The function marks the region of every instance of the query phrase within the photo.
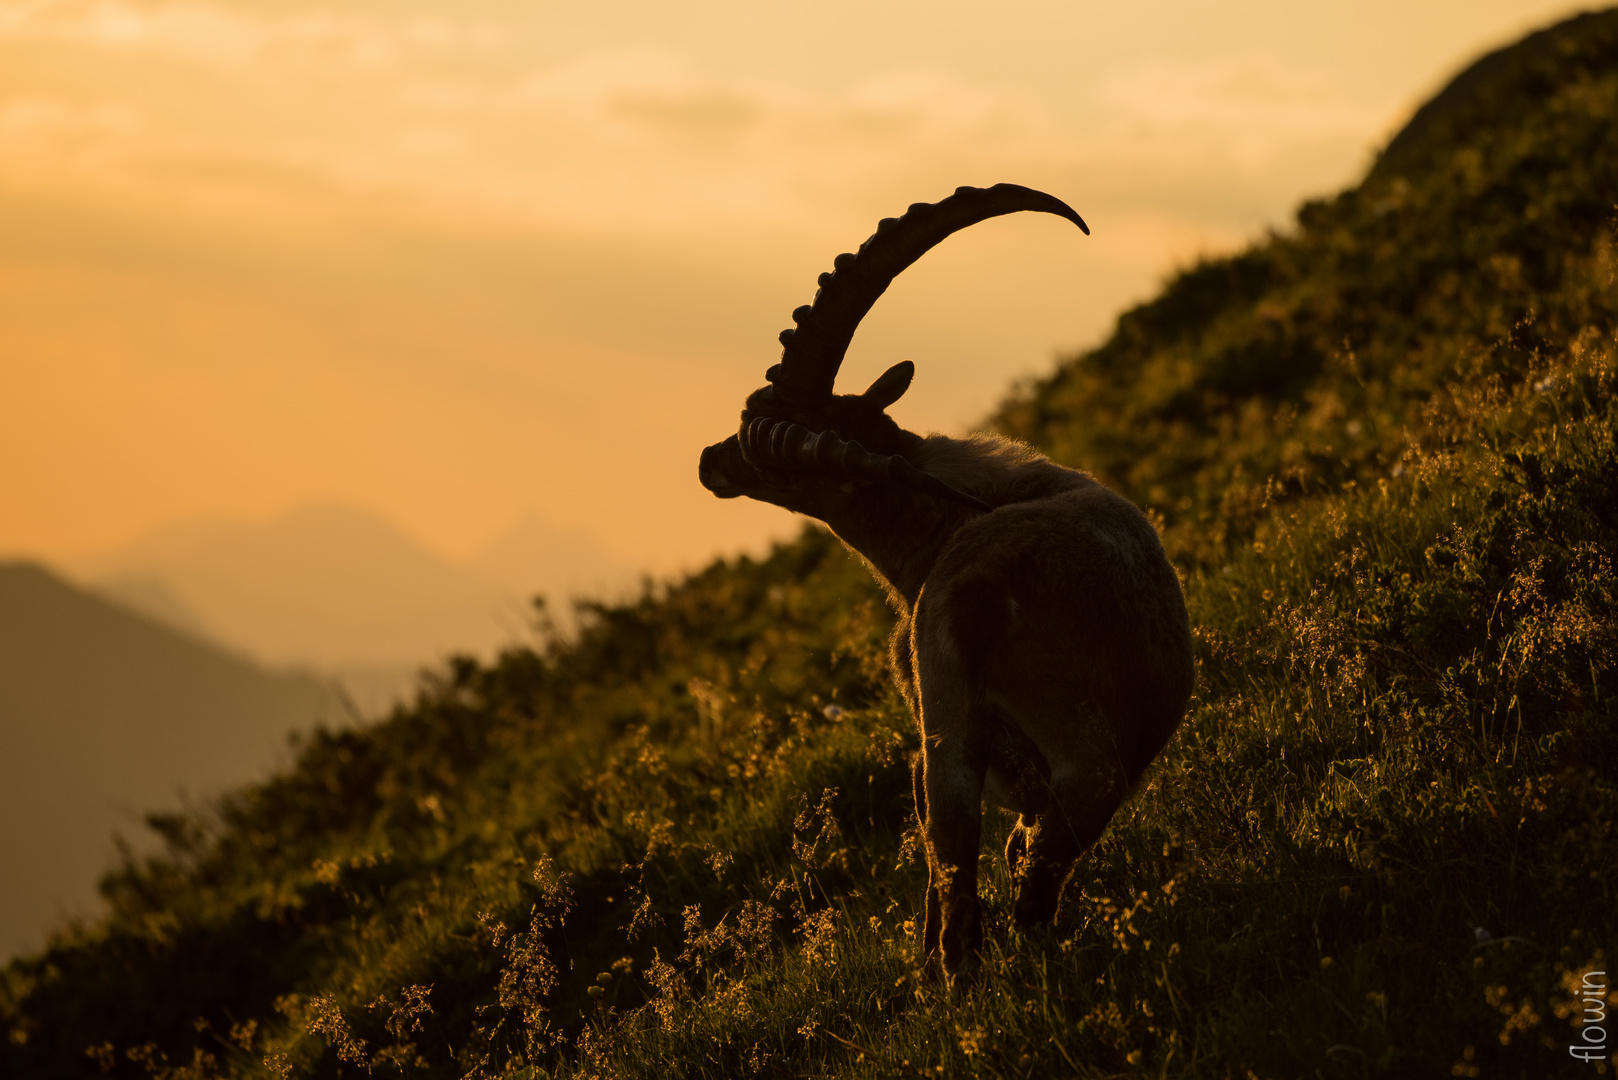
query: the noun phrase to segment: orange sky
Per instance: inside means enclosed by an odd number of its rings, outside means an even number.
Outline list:
[[[1066,197],[1095,228],[1088,239],[1054,219],[998,220],[951,239],[898,282],[861,330],[844,371],[860,387],[894,359],[915,357],[921,373],[896,416],[914,428],[959,429],[986,413],[1013,378],[1047,369],[1057,352],[1097,340],[1123,304],[1148,296],[1170,267],[1284,223],[1299,198],[1351,183],[1410,108],[1474,55],[1575,8],[1544,1],[1005,3],[987,26],[979,4],[690,4],[374,1],[332,6],[277,0],[0,2],[0,554],[66,559],[119,546],[166,522],[209,516],[264,518],[316,501],[374,510],[450,558],[464,558],[527,513],[591,533],[621,559],[664,574],[796,529],[781,510],[711,498],[694,480],[698,451],[724,435],[777,351],[773,338],[837,252],[855,247],[880,218],[965,183],[1026,182]]]

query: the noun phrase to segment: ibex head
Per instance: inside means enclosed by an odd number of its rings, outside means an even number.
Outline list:
[[[919,437],[901,429],[884,411],[908,389],[915,367],[909,360],[894,365],[861,394],[834,394],[835,377],[858,324],[897,275],[953,232],[991,217],[1027,210],[1057,214],[1090,231],[1078,214],[1054,196],[1016,185],[1001,184],[985,189],[963,187],[936,204],[914,203],[901,218],[886,218],[857,252],[837,255],[833,271],[821,275],[814,302],[792,312],[796,327],[781,332],[782,358],[765,373],[769,384],[747,397],[739,432],[703,451],[698,474],[703,485],[720,498],[747,496],[825,519],[833,503],[871,482],[894,484],[985,511],[988,505],[913,465],[905,455]]]

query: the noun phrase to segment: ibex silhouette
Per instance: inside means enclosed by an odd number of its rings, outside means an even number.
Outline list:
[[[814,303],[792,313],[798,327],[782,332],[783,357],[743,406],[740,432],[702,451],[700,482],[721,499],[745,495],[820,519],[867,562],[901,616],[891,644],[893,672],[922,729],[923,747],[913,771],[917,814],[924,827],[929,874],[924,942],[929,954],[939,950],[951,986],[975,971],[983,934],[976,885],[983,798],[1021,814],[1005,851],[1015,886],[1014,919],[1024,927],[1054,918],[1062,886],[1079,856],[1091,846],[1184,715],[1193,682],[1192,640],[1180,586],[1153,527],[1136,507],[1083,472],[1062,468],[1022,445],[992,435],[922,437],[902,429],[884,412],[908,389],[915,367],[909,360],[894,365],[860,395],[833,394],[834,378],[858,323],[897,274],[949,234],[990,217],[1028,209],[1056,214],[1089,231],[1079,215],[1059,199],[1021,186],[1002,184],[986,189],[962,188],[936,204],[913,204],[901,219],[885,219],[857,253],[837,255],[834,272],[821,275]]]

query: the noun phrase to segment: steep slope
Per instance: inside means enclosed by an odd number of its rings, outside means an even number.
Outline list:
[[[112,832],[138,833],[138,812],[175,808],[181,790],[200,798],[264,776],[285,757],[288,733],[341,715],[328,689],[306,677],[274,674],[162,627],[73,587],[35,564],[0,564],[0,797],[0,946],[7,951],[38,948],[59,911],[85,911],[93,900],[95,880],[113,862]]]
[[[291,771],[225,799],[214,822],[171,832],[171,849],[108,880],[108,919],[9,968],[0,995],[0,1069],[71,1076],[93,1064],[120,1075],[733,1076],[1558,1076],[1583,1030],[1578,988],[1608,961],[1618,922],[1618,383],[1609,219],[1618,159],[1618,14],[1573,23],[1491,61],[1350,193],[1304,208],[1297,231],[1186,271],[1101,345],[1010,400],[1001,424],[1105,475],[1163,514],[1198,636],[1199,688],[1182,731],[1069,885],[1054,929],[1024,936],[1010,927],[1001,815],[985,819],[986,943],[981,987],[950,998],[930,974],[916,938],[924,877],[908,803],[914,725],[882,671],[890,619],[863,569],[816,529],[759,561],[724,562],[626,605],[587,607],[581,636],[484,665],[459,661],[382,726],[313,739]]]
[[[994,419],[998,427],[1098,475],[1164,516],[1172,546],[1185,558],[1221,561],[1226,535],[1247,539],[1264,505],[1393,474],[1419,432],[1442,438],[1443,427],[1430,412],[1454,412],[1446,389],[1519,386],[1579,339],[1606,341],[1618,321],[1612,290],[1614,193],[1618,191],[1613,108],[1618,77],[1618,13],[1579,16],[1478,62],[1418,113],[1358,187],[1300,208],[1296,228],[1233,257],[1205,261],[1176,276],[1157,299],[1123,314],[1111,339],[1008,400]]]

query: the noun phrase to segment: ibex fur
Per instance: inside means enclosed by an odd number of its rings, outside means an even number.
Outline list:
[[[1194,680],[1190,630],[1179,583],[1152,526],[1137,508],[1084,473],[1061,467],[1023,446],[988,434],[959,439],[905,432],[885,413],[912,382],[914,364],[896,363],[861,395],[833,394],[834,378],[857,324],[896,275],[952,232],[992,216],[1028,209],[1059,214],[1089,232],[1075,211],[1050,195],[1006,183],[987,189],[963,188],[937,204],[914,204],[900,219],[886,219],[858,253],[839,255],[811,305],[793,312],[797,327],[782,333],[783,358],[745,403],[739,432],[702,452],[701,483],[718,497],[751,496],[820,519],[866,561],[902,616],[892,642],[893,671],[923,733],[913,781],[929,869],[925,937],[928,954],[939,951],[951,985],[975,971],[983,937],[976,881],[983,798],[1021,815],[1005,851],[1015,888],[1014,918],[1023,928],[1052,919],[1073,863],[1092,845],[1183,716]]]

